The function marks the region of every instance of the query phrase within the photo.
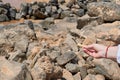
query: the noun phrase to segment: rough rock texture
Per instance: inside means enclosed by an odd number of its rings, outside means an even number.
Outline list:
[[[106,2],[92,2],[94,3],[90,3],[87,5],[88,13],[90,16],[98,16],[103,17],[101,18],[105,21],[111,21],[120,20],[120,16],[119,12],[120,14],[119,10],[120,12],[119,8],[120,10],[120,5],[114,4],[116,3]]]
[[[117,64],[114,62],[110,60],[106,59],[94,59],[93,62],[94,62],[96,66],[95,70],[99,70],[98,71],[98,73],[100,73],[104,75],[110,79],[117,80],[119,80],[120,78],[119,76],[116,76],[120,74],[119,72],[118,72],[120,68],[119,68],[118,64]],[[100,62],[100,66],[99,64]],[[110,67],[107,67],[108,66]],[[99,69],[97,69],[97,68],[98,68]]]
[[[0,65],[1,63],[0,70],[0,79],[3,80],[32,80],[32,77],[30,72],[27,68],[26,65],[25,65],[11,61],[8,61],[2,57],[0,57]]]
[[[103,44],[107,46],[111,44],[111,46],[117,45],[120,44],[120,21],[117,21],[118,17],[113,17],[113,19],[109,20],[112,17],[106,13],[112,10],[113,11],[119,12],[119,10],[118,5],[114,3],[115,0],[114,1],[108,0],[77,0],[73,5],[72,0],[70,0],[71,5],[67,7],[68,2],[67,0],[65,4],[63,0],[58,1],[52,0],[51,0],[47,3],[43,2],[23,3],[19,14],[19,10],[17,17],[21,20],[15,20],[8,22],[4,22],[0,23],[0,79],[5,80],[120,80],[120,76],[119,78],[120,73],[118,72],[120,68],[118,64],[116,62],[109,59],[95,59],[92,57],[84,53],[83,50],[78,44],[89,45],[87,44],[98,43]],[[98,15],[93,17],[89,16],[86,12],[90,10],[86,6],[92,4],[97,4],[94,6],[100,7],[102,4],[102,9],[107,7],[107,10],[106,10],[100,13],[100,16]],[[46,16],[44,20],[38,15],[39,13]],[[1,14],[6,14],[6,10],[2,9],[3,13]],[[92,13],[97,14],[97,11],[91,12]],[[64,19],[57,19],[61,17],[64,17]],[[11,15],[15,14],[14,13],[14,10],[13,10]],[[39,19],[37,20],[31,20],[30,18],[35,19]],[[25,17],[21,19],[20,18],[20,17]],[[112,9],[108,11],[106,11],[109,9]],[[0,6],[2,5],[3,8],[3,6],[1,3]],[[104,16],[106,15],[107,14],[108,16]],[[103,13],[103,12],[105,13],[105,15]]]

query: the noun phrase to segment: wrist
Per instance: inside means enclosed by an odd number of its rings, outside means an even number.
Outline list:
[[[112,47],[109,47],[107,53],[107,58],[114,59],[118,58],[117,57],[117,55],[118,47],[116,46]]]

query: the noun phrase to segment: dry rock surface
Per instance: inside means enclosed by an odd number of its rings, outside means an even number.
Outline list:
[[[120,42],[120,22],[119,5],[115,3],[118,0],[79,0],[75,2],[71,0],[68,2],[64,2],[64,0],[60,0],[57,2],[51,0],[47,3],[43,2],[26,3],[22,3],[21,10],[16,13],[20,14],[19,20],[14,22],[6,22],[0,23],[0,80],[120,80],[120,68],[118,63],[112,60],[103,58],[101,59],[95,59],[83,52],[82,48],[77,46],[78,42],[80,44],[86,45],[94,43],[98,43],[103,44],[107,46],[111,43],[111,46],[118,45]],[[12,20],[17,18],[9,16],[5,11],[11,8],[2,7],[0,6],[2,10],[0,10],[0,20],[2,21],[6,21],[6,19]],[[28,12],[28,5],[30,9],[31,7],[32,15]],[[28,18],[37,19],[37,20],[26,19]],[[4,19],[2,15],[6,16],[5,20]],[[49,12],[50,8],[52,11]],[[27,9],[27,14],[25,13]],[[57,6],[55,3],[58,3]]]

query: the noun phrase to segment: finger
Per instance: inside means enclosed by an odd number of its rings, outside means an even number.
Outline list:
[[[83,50],[88,50],[90,52],[96,52],[96,50],[94,49],[89,49],[84,47]]]
[[[99,58],[99,55],[94,51],[92,52],[86,49],[84,49],[84,52],[88,53],[87,54],[96,58]]]
[[[94,48],[93,43],[92,45],[88,45],[83,47],[84,48],[90,49]]]

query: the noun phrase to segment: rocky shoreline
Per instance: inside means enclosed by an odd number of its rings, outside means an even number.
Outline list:
[[[86,45],[90,44],[95,43],[103,44],[107,46],[110,44],[112,46],[120,44],[120,12],[120,8],[119,4],[115,4],[117,0],[80,0],[74,4],[71,5],[72,1],[65,3],[64,0],[59,0],[59,2],[49,2],[52,4],[35,2],[33,3],[23,3],[21,8],[16,15],[20,15],[19,19],[24,18],[24,20],[19,22],[5,25],[1,23],[0,26],[0,80],[120,80],[120,68],[119,64],[112,60],[103,58],[101,59],[96,59],[90,56],[83,52],[82,48],[77,46],[78,42],[80,44]],[[2,11],[5,12],[1,14],[0,21],[5,21],[15,19],[16,21],[16,16],[9,16],[5,14],[6,8],[2,7]],[[32,8],[32,14],[28,13],[28,8],[26,9],[29,5],[33,5],[29,7]],[[3,18],[3,15],[6,16],[7,19]],[[36,20],[28,20],[32,18]],[[39,3],[41,7],[38,7],[38,4]],[[58,5],[54,4],[51,3],[58,3]],[[57,18],[60,21],[56,21]],[[14,13],[13,7],[12,12]]]

